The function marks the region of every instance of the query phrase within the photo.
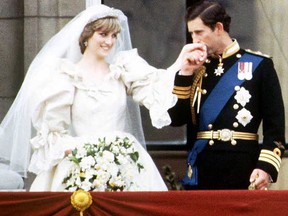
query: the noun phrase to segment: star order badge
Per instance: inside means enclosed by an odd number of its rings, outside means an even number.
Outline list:
[[[224,72],[223,63],[222,62],[222,58],[223,57],[219,56],[219,63],[217,69],[215,69],[214,74],[217,76],[221,76]]]
[[[217,76],[221,76],[224,72],[224,68],[218,66],[218,67],[219,68],[215,69],[214,74]]]

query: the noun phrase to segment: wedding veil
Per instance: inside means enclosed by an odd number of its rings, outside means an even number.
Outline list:
[[[86,24],[97,19],[109,16],[118,16],[122,28],[121,32],[118,36],[117,43],[108,57],[106,61],[110,62],[117,53],[122,50],[128,50],[132,48],[127,18],[120,10],[114,9],[100,4],[89,7],[74,18],[61,30],[47,42],[32,62],[26,74],[26,76],[14,102],[3,120],[0,127],[0,163],[5,164],[5,169],[11,169],[26,177],[31,154],[30,140],[33,132],[31,121],[32,114],[36,103],[32,103],[33,93],[45,83],[45,78],[51,75],[51,62],[54,62],[53,59],[62,58],[67,58],[73,62],[77,62],[81,56],[78,40],[83,29]],[[141,122],[139,107],[130,101],[128,106],[131,111],[129,109],[128,123],[129,131],[138,139],[140,143],[144,144],[144,137]],[[46,67],[49,63],[50,67]]]

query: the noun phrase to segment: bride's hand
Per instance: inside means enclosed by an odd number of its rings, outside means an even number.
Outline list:
[[[184,46],[178,58],[179,59],[180,57],[181,61],[181,67],[180,74],[183,75],[191,75],[198,69],[202,66],[207,58],[207,49],[205,45],[198,43],[191,43],[193,44],[188,44]]]
[[[72,150],[70,149],[66,150],[65,151],[65,157],[72,153]]]

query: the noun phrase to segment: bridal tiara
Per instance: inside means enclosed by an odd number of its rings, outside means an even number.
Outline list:
[[[91,16],[88,22],[89,23],[102,18],[110,16],[115,17],[122,21],[123,20],[127,21],[127,17],[123,14],[123,12],[117,9],[106,7],[108,6],[100,5],[95,5],[86,9],[86,13],[88,11],[94,14],[94,15]],[[99,11],[99,6],[101,9],[103,11],[96,13],[95,12],[96,7]],[[102,6],[104,7],[102,8],[101,8]]]

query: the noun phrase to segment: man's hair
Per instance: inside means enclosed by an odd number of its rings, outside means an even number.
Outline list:
[[[193,20],[198,17],[202,20],[204,24],[214,30],[217,22],[221,22],[223,25],[225,31],[229,33],[230,22],[231,24],[231,18],[226,12],[225,8],[219,3],[214,1],[203,0],[197,3],[196,3],[187,9],[186,20],[186,22]]]

